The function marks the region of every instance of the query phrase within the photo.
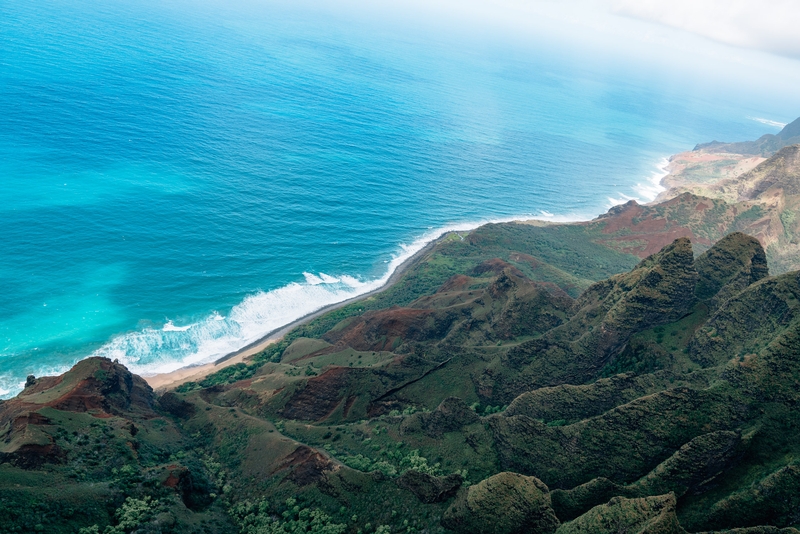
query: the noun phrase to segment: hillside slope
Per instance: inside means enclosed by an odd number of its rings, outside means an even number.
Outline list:
[[[800,421],[796,408],[800,398],[800,217],[800,146],[788,146],[735,177],[708,181],[656,205],[627,203],[590,222],[558,225],[532,221],[487,225],[470,232],[449,234],[434,246],[389,289],[315,318],[249,359],[169,392],[156,392],[117,362],[91,357],[60,377],[31,378],[18,397],[0,402],[0,534],[7,532],[205,532],[258,533],[553,532],[795,532],[800,523]]]
[[[534,281],[508,260],[490,259],[450,277],[433,292],[398,306],[318,319],[281,347],[250,364],[160,397],[120,365],[97,357],[82,362],[63,377],[34,379],[18,397],[0,404],[0,493],[4,514],[0,530],[66,532],[92,527],[109,532],[440,532],[449,527],[459,532],[693,532],[752,527],[790,528],[800,523],[800,469],[797,464],[800,423],[794,408],[800,397],[800,272],[769,276],[763,247],[751,236],[734,232],[695,258],[689,238],[679,238],[626,272],[592,284],[577,299],[551,281]],[[584,268],[560,279],[565,284],[591,271]]]

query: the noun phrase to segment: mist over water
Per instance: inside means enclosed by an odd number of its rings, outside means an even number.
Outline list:
[[[718,94],[696,84],[664,83],[669,74],[652,80],[636,65],[616,62],[611,70],[539,42],[518,45],[484,36],[481,41],[340,17],[325,12],[267,4],[232,11],[213,3],[122,1],[113,4],[66,1],[0,3],[0,397],[18,393],[27,374],[53,374],[92,354],[118,358],[139,373],[161,372],[221,357],[316,309],[381,287],[399,263],[447,228],[467,229],[485,221],[517,217],[588,218],[629,197],[647,201],[657,194],[657,175],[665,157],[705,141],[749,139],[780,129],[776,124],[793,119],[786,102],[766,91]]]

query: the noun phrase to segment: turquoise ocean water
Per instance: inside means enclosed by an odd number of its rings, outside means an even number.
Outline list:
[[[534,43],[519,47],[489,40],[475,43],[371,24],[284,6],[233,10],[204,2],[93,1],[0,2],[0,398],[19,392],[26,375],[54,373],[91,354],[119,358],[137,372],[162,372],[220,357],[311,311],[382,285],[392,268],[444,229],[521,216],[587,218],[606,210],[612,202],[632,197],[650,200],[663,158],[711,139],[743,140],[779,130],[754,118],[793,120],[785,101],[763,94],[714,93],[655,78],[625,64],[598,67],[575,51],[562,54]]]

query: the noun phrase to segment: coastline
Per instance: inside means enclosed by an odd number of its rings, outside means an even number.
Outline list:
[[[409,247],[413,249],[417,243],[424,242],[419,249],[400,261],[381,286],[343,301],[330,304],[269,332],[243,347],[209,362],[192,364],[164,373],[140,374],[154,390],[165,391],[190,381],[197,381],[228,366],[246,362],[250,357],[282,339],[291,330],[328,312],[368,298],[389,289],[414,265],[427,255],[437,244],[453,233],[473,230],[486,224],[514,222],[520,224],[544,225],[553,224],[567,224],[595,218],[554,217],[546,212],[542,218],[531,215],[448,226],[439,229],[437,237],[423,237]],[[648,189],[647,193],[655,193],[655,198],[644,204],[654,204],[676,196],[693,185],[697,187],[698,181],[694,171],[700,170],[694,166],[703,167],[703,172],[708,170],[705,166],[727,158],[725,169],[714,169],[715,178],[730,177],[755,166],[755,161],[742,162],[743,156],[728,154],[700,154],[696,151],[686,151],[663,159],[657,167],[662,171],[648,180],[646,184],[637,184],[640,189]]]
[[[404,274],[430,252],[435,246],[449,235],[460,230],[446,230],[436,238],[430,241],[398,265],[382,286],[373,290],[340,302],[325,306],[290,323],[268,333],[257,340],[237,350],[208,363],[186,366],[170,372],[150,375],[141,375],[155,391],[166,391],[187,382],[200,380],[209,375],[231,365],[245,362],[247,358],[262,351],[270,345],[280,341],[288,333],[295,328],[316,318],[328,312],[368,298],[384,291],[396,284]],[[542,222],[547,225],[547,220]]]
[[[686,192],[706,196],[715,197],[719,193],[713,189],[719,183],[729,179],[734,179],[751,170],[768,158],[727,152],[712,152],[702,149],[696,149],[679,153],[670,157],[665,168],[668,172],[661,179],[659,184],[662,189],[650,204],[654,204],[668,200]]]
[[[438,229],[418,239],[407,248],[419,248],[401,260],[386,277],[385,282],[379,287],[342,301],[330,304],[269,332],[243,347],[209,362],[190,364],[168,372],[149,374],[137,371],[138,375],[145,379],[154,390],[161,392],[169,390],[189,381],[196,381],[236,363],[244,363],[251,356],[263,350],[270,345],[283,339],[285,335],[295,328],[328,312],[352,303],[366,299],[390,288],[413,266],[432,250],[437,244],[453,233],[468,232],[488,224],[509,223],[541,225],[578,223],[592,219],[598,215],[590,216],[579,214],[568,216],[553,216],[546,213],[538,217],[532,214],[505,218],[491,219],[470,223],[452,224]]]
[[[539,225],[556,224],[566,224],[592,219],[552,217],[546,213],[543,218],[524,216],[441,228],[438,236],[425,242],[418,250],[400,262],[381,286],[343,301],[327,305],[268,333],[256,340],[211,362],[190,365],[168,372],[142,376],[156,391],[166,391],[187,382],[200,380],[209,375],[231,365],[247,362],[248,358],[280,340],[293,329],[328,312],[358,301],[366,299],[390,288],[414,265],[433,249],[435,245],[454,232],[470,231],[490,223],[510,222]],[[723,152],[711,153],[704,150],[689,150],[671,156],[660,161],[657,168],[662,172],[657,172],[644,184],[638,183],[636,189],[653,199],[642,203],[650,205],[665,201],[687,191],[699,194],[708,193],[707,189],[722,180],[735,177],[753,168],[765,158]]]
[[[600,214],[591,217],[553,217],[549,215],[539,218],[531,215],[484,221],[463,226],[455,225],[442,228],[438,236],[428,241],[418,250],[402,261],[387,278],[386,282],[378,288],[339,302],[327,305],[266,334],[252,342],[211,362],[189,365],[164,373],[147,374],[139,373],[153,389],[159,392],[167,391],[187,382],[200,380],[207,376],[227,367],[239,363],[245,363],[249,357],[263,350],[272,344],[281,341],[285,335],[295,328],[312,320],[328,312],[368,298],[384,291],[395,285],[407,271],[426,256],[437,244],[453,233],[466,232],[471,231],[487,224],[498,223],[513,223],[531,225],[569,224],[583,222],[594,218]],[[669,176],[668,173],[662,180]]]

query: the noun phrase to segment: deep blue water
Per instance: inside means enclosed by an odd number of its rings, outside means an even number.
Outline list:
[[[778,130],[747,117],[794,118],[768,94],[709,94],[643,75],[635,66],[596,67],[575,53],[556,56],[551,49],[431,38],[423,32],[381,29],[315,12],[263,5],[253,12],[226,10],[213,4],[122,0],[102,2],[8,0],[0,3],[0,397],[18,392],[26,375],[57,372],[91,353],[117,357],[138,372],[164,371],[221,356],[314,309],[378,286],[397,262],[445,227],[519,216],[591,217],[605,210],[613,199],[648,198],[659,160],[710,139],[743,140]]]

